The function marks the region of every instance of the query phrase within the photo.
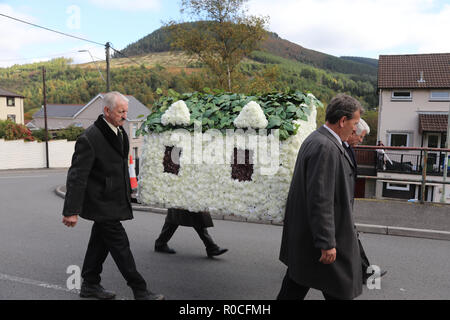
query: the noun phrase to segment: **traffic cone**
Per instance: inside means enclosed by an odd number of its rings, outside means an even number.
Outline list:
[[[130,155],[129,172],[131,188],[133,189],[137,189],[138,186],[137,179],[135,171],[135,166],[133,160],[132,155]]]

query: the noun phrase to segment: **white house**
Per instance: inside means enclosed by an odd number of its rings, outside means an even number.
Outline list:
[[[16,123],[20,124],[24,124],[24,107],[23,103],[24,97],[20,95],[10,91],[0,88],[0,120],[6,120],[8,119]]]
[[[448,124],[448,115],[450,107],[450,53],[442,54],[386,55],[379,56],[378,73],[379,111],[378,122],[378,140],[387,146],[424,147],[445,148]],[[403,152],[390,150],[386,152],[394,164],[387,163],[387,168],[379,168],[378,177],[387,178],[377,183],[376,198],[384,198],[419,199],[421,194],[419,183],[394,183],[386,181],[393,178],[419,180],[422,168],[423,152],[417,151]],[[443,187],[439,183],[443,178],[444,153],[436,152],[429,152],[427,166],[427,179],[437,182],[426,187],[425,201],[441,202]],[[445,201],[450,203],[450,186],[446,187]]]

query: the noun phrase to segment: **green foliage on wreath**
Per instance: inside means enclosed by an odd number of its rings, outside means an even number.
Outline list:
[[[223,92],[216,90],[213,91],[206,87],[203,93],[198,92],[179,94],[173,90],[169,90],[168,95],[164,96],[157,100],[153,106],[154,112],[149,115],[136,134],[144,135],[150,133],[158,133],[179,128],[183,128],[192,132],[196,126],[202,126],[202,133],[210,129],[217,129],[225,133],[227,129],[236,129],[232,123],[245,105],[251,101],[257,102],[261,107],[268,121],[267,131],[279,129],[279,134],[280,140],[285,140],[290,136],[296,134],[299,128],[298,124],[292,122],[299,119],[307,121],[311,111],[311,106],[323,107],[323,104],[317,99],[311,96],[298,91],[290,91],[283,93],[277,92],[254,96],[247,96],[243,94]],[[161,117],[171,104],[179,100],[183,100],[186,104],[190,112],[190,124],[187,126],[174,126],[169,124],[165,126],[161,124]],[[155,92],[161,94],[161,90]]]

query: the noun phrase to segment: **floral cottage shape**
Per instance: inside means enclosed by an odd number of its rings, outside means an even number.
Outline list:
[[[170,105],[170,106],[161,117],[161,124],[165,126],[169,124],[174,125],[189,125],[190,121],[190,113],[188,108],[186,104],[183,100],[179,100]]]
[[[239,114],[233,122],[235,127],[240,128],[247,128],[262,129],[267,127],[268,121],[264,114],[264,113],[259,104],[254,101],[251,101],[245,105]]]

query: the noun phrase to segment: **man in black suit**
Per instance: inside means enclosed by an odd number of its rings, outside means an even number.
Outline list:
[[[320,289],[326,299],[352,299],[362,294],[362,281],[361,262],[356,232],[353,219],[353,196],[354,190],[353,163],[343,146],[342,142],[347,140],[356,127],[363,109],[357,100],[347,95],[340,94],[333,98],[327,106],[325,124],[308,136],[302,144],[298,154],[287,200],[286,205],[280,253],[280,260],[288,267],[277,299],[282,300],[304,299],[310,288]]]
[[[69,227],[74,227],[78,220],[78,216],[94,222],[82,270],[83,281],[80,293],[80,297],[94,297],[100,299],[115,299],[115,293],[106,290],[100,285],[102,266],[109,252],[133,292],[135,299],[140,300],[161,300],[165,297],[159,294],[155,294],[148,290],[146,282],[137,270],[127,235],[120,221],[133,219],[130,195],[131,191],[128,164],[129,141],[126,133],[122,126],[127,118],[128,106],[128,99],[118,92],[111,92],[104,95],[103,99],[104,103],[103,114],[77,139],[71,165],[68,172],[66,185],[67,189],[63,211],[63,223]]]
[[[357,173],[357,165],[356,156],[355,152],[353,148],[357,145],[362,143],[366,135],[370,133],[370,128],[366,122],[361,118],[354,133],[344,142],[344,147],[352,160],[354,164],[354,171],[355,183],[356,185]],[[358,235],[358,241],[360,252],[362,265],[363,279],[363,284],[366,284],[367,280],[371,275],[371,274],[367,272],[370,263],[361,242],[359,238],[359,232]],[[380,271],[380,277],[384,276],[388,272],[385,270]]]

